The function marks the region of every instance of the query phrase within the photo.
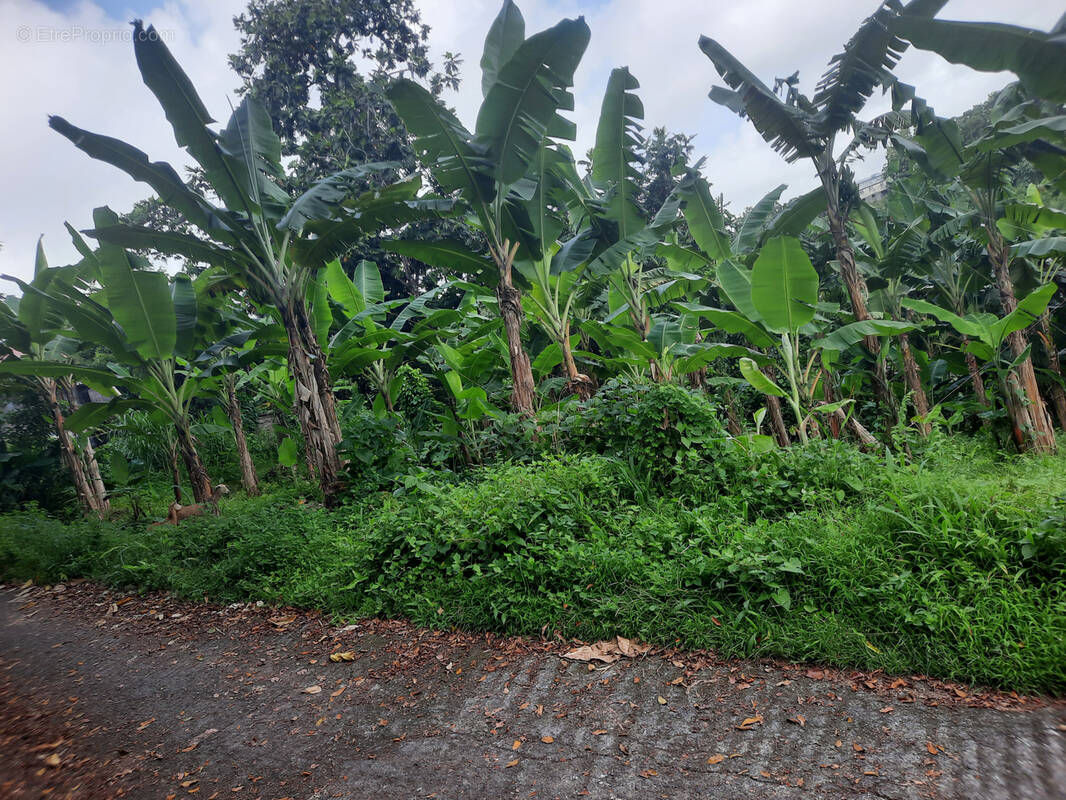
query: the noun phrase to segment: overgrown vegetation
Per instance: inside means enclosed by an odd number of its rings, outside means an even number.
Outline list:
[[[311,604],[341,615],[406,614],[421,623],[592,638],[627,633],[661,643],[714,648],[722,655],[768,655],[960,678],[1015,689],[1061,692],[1066,688],[1066,500],[1055,438],[1066,430],[1066,387],[1057,340],[1066,249],[1066,17],[1050,33],[933,19],[943,3],[883,2],[833,59],[812,96],[794,75],[769,88],[715,39],[698,43],[725,84],[710,97],[740,115],[788,160],[811,159],[820,185],[783,204],[784,185],[739,215],[692,162],[692,138],[658,129],[645,139],[640,85],[626,67],[612,70],[588,162],[576,160],[570,89],[591,33],[583,18],[526,36],[525,21],[511,0],[490,25],[481,62],[483,103],[469,128],[446,105],[460,61],[448,54],[440,73],[427,62],[426,31],[412,2],[318,4],[310,17],[288,0],[254,0],[233,63],[244,81],[242,101],[223,128],[214,128],[194,88],[161,39],[139,21],[133,27],[137,67],[179,142],[198,165],[188,180],[132,145],[52,117],[49,125],[88,155],[119,168],[158,195],[124,217],[100,207],[85,235],[68,226],[79,261],[52,267],[39,245],[33,275],[0,304],[0,577],[54,581],[79,576],[188,596]],[[891,72],[909,43],[979,69],[1012,70],[1019,79],[962,121],[944,118]],[[891,147],[883,197],[864,199],[851,168],[864,151]],[[190,495],[198,504],[221,496],[220,481],[233,487],[221,515],[177,520]],[[858,116],[876,89],[891,94],[892,112],[870,120]],[[375,60],[368,77],[349,53]]]
[[[1062,692],[1066,687],[1066,513],[1060,491],[1063,456],[1002,462],[986,445],[940,439],[909,466],[829,442],[757,459],[737,450],[716,452],[688,486],[649,480],[639,465],[640,445],[615,455],[569,455],[483,468],[460,480],[425,480],[400,493],[378,493],[334,511],[295,502],[295,492],[278,489],[262,498],[232,500],[222,515],[156,528],[86,519],[68,523],[25,511],[0,517],[0,572],[10,578],[58,581],[77,576],[215,601],[260,600],[321,608],[342,616],[404,615],[421,624],[596,639],[622,633],[662,644],[714,648],[721,656],[775,656],[897,672],[921,673],[1026,691]],[[752,482],[713,482],[719,471],[739,475],[754,469]],[[682,463],[710,455],[687,447]]]

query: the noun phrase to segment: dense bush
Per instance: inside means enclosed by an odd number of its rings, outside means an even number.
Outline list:
[[[1066,691],[1066,534],[1058,485],[1065,458],[1026,459],[1004,465],[980,449],[945,446],[910,467],[881,464],[845,448],[818,444],[783,453],[772,470],[775,481],[791,482],[786,512],[747,520],[736,511],[735,495],[699,502],[655,490],[629,462],[601,456],[569,457],[485,468],[464,481],[423,480],[403,494],[375,493],[332,513],[297,502],[295,486],[287,496],[233,501],[222,515],[155,529],[87,521],[66,526],[35,513],[0,518],[0,574],[51,581],[75,575],[219,600],[262,599],[322,608],[340,615],[405,615],[421,623],[537,634],[544,628],[587,639],[623,633],[662,643],[715,647],[722,656],[768,655],[929,674],[1025,690]],[[804,491],[793,482],[811,480],[840,490]]]

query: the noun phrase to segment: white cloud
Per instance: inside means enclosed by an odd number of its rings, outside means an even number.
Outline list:
[[[729,5],[677,0],[520,0],[529,33],[584,12],[593,36],[576,80],[577,154],[591,146],[602,93],[611,67],[627,65],[640,81],[647,125],[696,134],[697,155],[707,155],[706,174],[737,212],[780,183],[790,183],[789,195],[804,191],[815,183],[808,164],[787,165],[747,124],[705,97],[717,74],[695,43],[701,33],[717,39],[766,81],[799,69],[803,87],[809,94],[828,61],[875,3],[831,0],[804,3],[764,0]],[[0,91],[5,111],[0,117],[0,150],[5,156],[5,192],[0,217],[0,272],[30,275],[36,238],[43,232],[51,263],[64,263],[75,256],[61,223],[67,219],[77,227],[89,227],[92,207],[105,204],[124,211],[148,191],[109,166],[94,162],[46,127],[46,114],[58,113],[80,127],[118,136],[177,166],[187,163],[155,101],[138,77],[129,41],[89,41],[89,31],[127,31],[127,19],[110,18],[99,6],[87,0],[61,15],[38,0],[1,0],[4,10],[0,33]],[[215,116],[226,117],[236,80],[225,59],[238,45],[231,18],[244,8],[242,0],[158,0],[158,6],[143,16],[161,31]],[[481,98],[479,61],[484,35],[499,6],[498,0],[421,0],[424,20],[432,26],[432,53],[460,52],[464,60],[463,87],[448,100],[471,127]],[[909,50],[896,72],[945,115],[959,114],[1008,81],[1010,76],[977,73],[924,53]],[[940,17],[1002,21],[1048,29],[1059,14],[1046,0],[1017,0],[1008,6],[988,0],[952,0]],[[39,31],[72,32],[82,30],[75,41],[37,41]],[[861,175],[879,169],[880,156],[873,156],[857,170]],[[873,114],[887,106],[879,98],[869,107]],[[31,42],[18,41],[29,30]]]

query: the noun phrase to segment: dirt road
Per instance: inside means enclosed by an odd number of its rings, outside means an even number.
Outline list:
[[[160,595],[130,596],[87,583],[55,587],[0,587],[0,798],[96,798],[318,800],[326,798],[718,798],[1066,798],[1066,706],[1060,701],[977,692],[928,680],[757,662],[719,662],[707,653],[659,653],[592,666],[558,657],[570,644],[426,631],[398,622],[368,621],[341,627],[313,614],[255,606],[223,607],[179,602]]]

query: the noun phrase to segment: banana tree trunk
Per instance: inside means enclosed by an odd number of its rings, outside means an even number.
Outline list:
[[[724,396],[727,419],[727,430],[733,436],[740,436],[743,431],[738,415],[734,396],[730,390],[726,389]]]
[[[342,438],[336,408],[336,403],[323,353],[310,326],[305,307],[302,303],[296,307],[283,310],[283,322],[289,342],[288,365],[294,381],[294,397],[297,414],[304,438],[307,459],[318,478],[325,504],[332,507],[338,501],[341,490],[341,464],[336,448]]]
[[[57,392],[57,381],[50,379],[42,379],[60,446],[62,459],[70,473],[79,502],[86,514],[96,513],[102,517],[105,512],[100,508],[92,488],[87,478],[82,461],[75,447],[72,434],[66,430],[63,412],[59,403]]]
[[[846,210],[840,207],[840,176],[831,152],[827,152],[827,157],[815,161],[816,168],[826,194],[827,204],[827,221],[834,243],[841,276],[847,290],[856,322],[871,319],[866,303],[865,284],[856,267],[854,253],[846,227]],[[888,420],[892,423],[894,414],[883,363],[880,358],[881,344],[879,337],[870,335],[863,338],[864,347],[874,360],[873,386],[876,402]]]
[[[1027,356],[1007,375],[1008,409],[1011,413],[1016,437],[1020,437],[1019,445],[1022,450],[1051,453],[1056,451],[1055,434],[1037,383],[1036,376],[1031,357]],[[1003,313],[1008,314],[1016,310],[1017,302],[1009,272],[1010,260],[1009,249],[993,223],[985,226],[989,236],[987,248],[994,270]],[[1029,341],[1024,331],[1015,331],[1008,336],[1008,343],[1013,360],[1018,358],[1028,349]]]
[[[790,442],[779,397],[770,395],[765,396],[768,411],[771,421],[771,426],[776,440],[779,446],[784,448],[789,446]]]
[[[182,500],[181,478],[179,466],[179,455],[176,441],[169,446],[169,456],[171,472],[173,493],[176,502],[181,504]]]
[[[110,505],[107,495],[106,487],[103,480],[90,436],[86,436],[85,445],[83,452],[83,456],[91,489],[96,500],[99,512],[102,518],[110,509]]]
[[[970,376],[974,392],[979,403],[984,407],[988,407],[989,403],[984,385],[975,356],[966,349],[969,342],[969,338],[963,335],[962,339],[966,365]]]
[[[175,425],[177,436],[177,445],[183,459],[191,484],[195,503],[206,503],[212,495],[212,485],[211,480],[195,446],[195,439],[191,433],[187,420]]]
[[[1062,378],[1062,371],[1057,346],[1050,326],[1049,315],[1046,311],[1041,316],[1040,321],[1041,337],[1047,356],[1050,369],[1059,380],[1052,382],[1051,391],[1052,402],[1060,429],[1066,430],[1066,393],[1061,382]]]
[[[822,374],[823,399],[827,403],[831,403],[835,402],[834,391],[829,378],[829,373],[823,369]],[[829,415],[828,424],[832,438],[836,439],[840,439],[841,433],[841,425],[840,421],[835,414]]]
[[[505,239],[504,246],[505,254],[498,253],[493,248],[493,255],[499,270],[499,280],[496,289],[499,312],[503,321],[508,344],[510,367],[512,378],[512,408],[521,415],[528,418],[535,417],[534,406],[535,386],[532,374],[530,360],[522,345],[521,336],[521,325],[523,317],[520,292],[512,283],[512,264],[518,248],[517,242],[512,247]]]
[[[912,352],[909,341],[908,333],[900,333],[899,339],[904,369],[905,380],[910,391],[917,416],[922,420],[919,424],[919,430],[924,437],[930,435],[933,426],[925,419],[929,413],[929,404],[921,382],[920,372]]]
[[[589,399],[594,392],[594,386],[590,377],[579,371],[574,360],[570,344],[570,325],[568,319],[563,324],[562,335],[558,343],[562,351],[564,367],[568,378],[566,388],[569,393],[575,395],[582,401]]]
[[[246,494],[250,496],[259,496],[259,491],[257,474],[248,448],[243,426],[241,409],[236,392],[236,379],[231,373],[224,377],[227,395],[226,410],[233,430],[242,477],[242,485]]]

